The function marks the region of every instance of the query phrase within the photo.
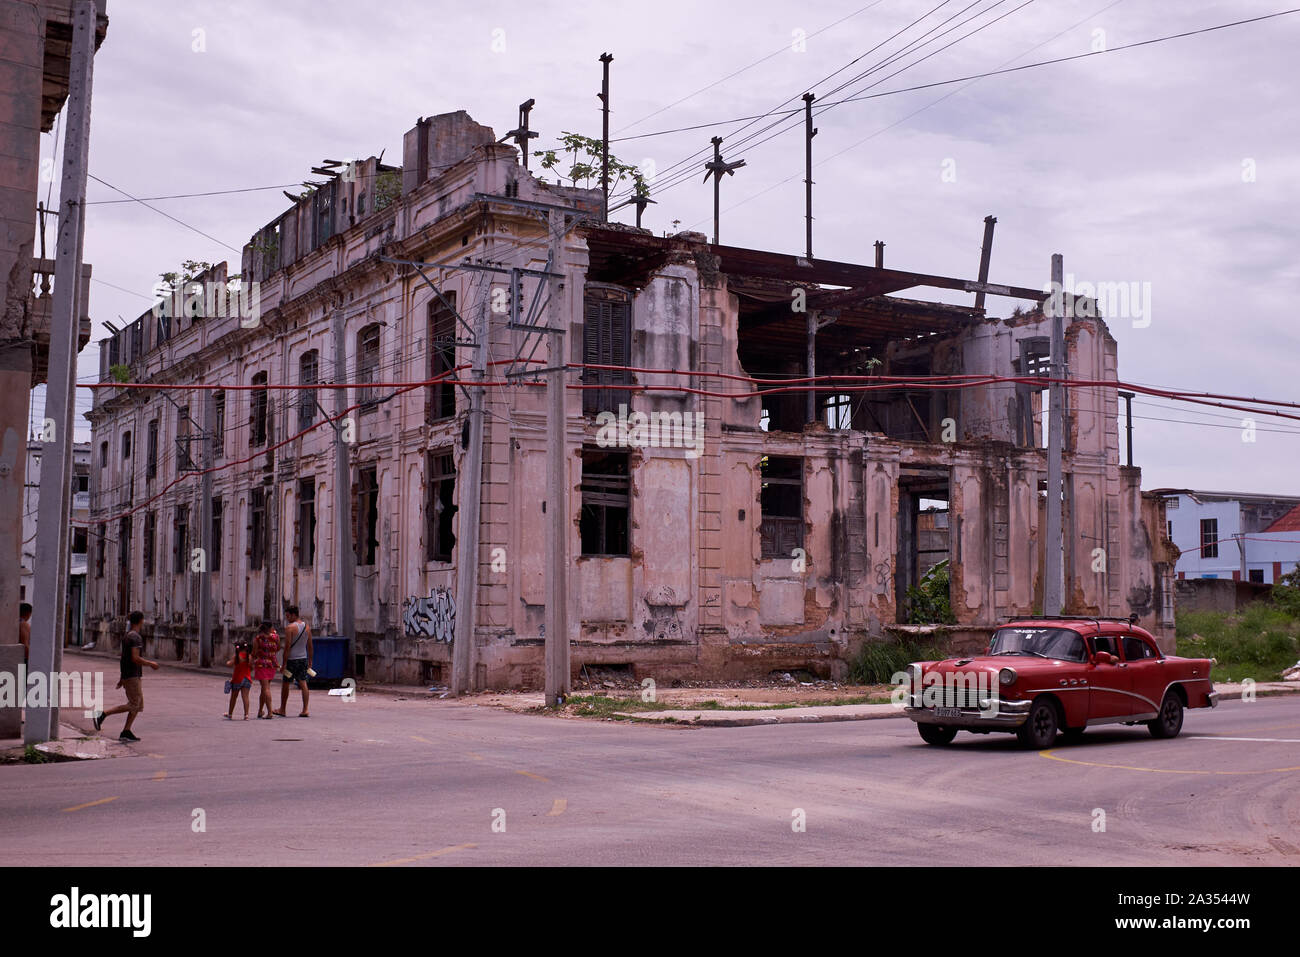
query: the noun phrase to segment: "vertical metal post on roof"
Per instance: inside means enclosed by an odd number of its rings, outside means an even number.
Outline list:
[[[609,182],[609,118],[610,112],[609,91],[610,63],[613,59],[612,55],[606,52],[601,54],[599,60],[603,66],[602,92],[598,95],[602,103],[602,151],[601,184],[603,200],[602,205],[602,221],[608,222]]]
[[[538,137],[538,133],[530,130],[529,125],[530,112],[535,104],[535,99],[530,98],[519,105],[518,127],[504,136],[501,142],[507,139],[512,139],[521,151],[524,168],[528,170],[529,160],[528,140]]]
[[[813,208],[812,189],[813,185],[812,174],[812,140],[818,131],[812,126],[812,104],[815,99],[815,95],[809,92],[804,94],[802,98],[805,103],[806,163],[806,255],[808,259],[813,259]]]
[[[1048,300],[1051,311],[1051,332],[1048,437],[1045,554],[1044,614],[1050,616],[1059,615],[1062,609],[1064,586],[1063,572],[1062,477],[1063,401],[1065,391],[1061,381],[1066,375],[1064,356],[1064,317],[1066,306],[1063,285],[1063,260],[1061,254],[1053,254],[1051,262],[1051,294]]]
[[[882,241],[878,240],[874,243],[875,253],[875,268],[884,268],[884,250],[886,244]]]
[[[58,738],[58,679],[65,633],[68,576],[73,435],[75,424],[75,368],[81,316],[85,311],[81,281],[96,12],[95,3],[85,0],[74,6],[57,241],[46,396],[46,420],[53,428],[41,449],[41,486],[37,519],[35,577],[43,597],[43,607],[34,615],[28,667],[31,675],[43,674],[50,695],[44,703],[25,709],[24,741],[29,746]]]
[[[978,280],[981,284],[987,283],[991,257],[991,251],[994,231],[994,227],[997,221],[994,216],[990,215],[984,218],[984,234],[981,252]],[[984,309],[985,295],[984,291],[978,291],[976,295],[974,306],[977,310]]]
[[[722,138],[716,136],[711,139],[714,149],[714,159],[705,165],[706,171],[705,182],[710,177],[714,177],[714,227],[713,244],[717,245],[719,241],[719,220],[720,198],[719,186],[722,174],[733,175],[735,170],[746,165],[744,160],[728,163],[723,161],[720,150]]]

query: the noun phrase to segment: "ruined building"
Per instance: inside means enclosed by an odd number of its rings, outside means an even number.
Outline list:
[[[939,631],[961,648],[983,641],[1001,617],[1042,608],[1046,456],[1041,428],[1049,331],[1033,289],[1003,289],[1024,308],[998,320],[975,308],[913,298],[926,288],[969,289],[962,280],[713,244],[694,232],[669,237],[601,221],[601,192],[542,183],[492,131],[460,112],[420,120],[407,136],[400,170],[370,159],[347,167],[253,236],[239,265],[242,293],[143,316],[102,348],[104,383],[116,363],[137,383],[218,386],[218,390],[97,389],[94,411],[90,627],[116,635],[129,608],[143,609],[151,655],[195,657],[200,480],[185,476],[207,456],[203,435],[214,434],[211,574],[217,655],[234,637],[295,603],[323,635],[338,629],[346,589],[355,602],[355,669],[371,680],[447,681],[456,617],[472,614],[471,679],[477,688],[540,685],[545,615],[547,430],[564,444],[571,665],[623,666],[639,677],[732,677],[800,667],[840,677],[862,644],[918,629],[910,591],[931,567],[947,562],[952,623]],[[1134,614],[1171,648],[1173,550],[1166,539],[1162,500],[1141,494],[1139,469],[1119,465],[1116,389],[1099,385],[1069,391],[1065,453],[1066,610],[1113,617]],[[1101,318],[1079,318],[1067,326],[1069,374],[1078,379],[1116,380],[1116,344]],[[485,379],[479,522],[470,527],[470,397]],[[540,369],[568,364],[564,426],[549,420]],[[470,535],[479,541],[472,608],[457,607],[457,565]],[[808,390],[809,366],[819,375],[903,377],[907,384],[824,381]],[[961,387],[971,374],[1031,378]],[[345,483],[346,510],[335,508],[341,449]],[[197,279],[225,283],[224,263]],[[566,332],[554,347],[540,326]],[[349,537],[352,562],[335,561]]]

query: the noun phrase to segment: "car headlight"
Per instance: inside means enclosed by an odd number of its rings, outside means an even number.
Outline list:
[[[999,673],[999,683],[1004,686],[1008,686],[1015,683],[1017,675],[1014,669],[1010,668],[1002,668]]]

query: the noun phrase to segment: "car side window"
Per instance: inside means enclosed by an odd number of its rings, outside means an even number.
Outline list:
[[[1093,638],[1095,650],[1099,653],[1103,652],[1118,656],[1119,652],[1117,638],[1112,635],[1098,635]]]
[[[1156,654],[1149,644],[1140,638],[1130,635],[1123,638],[1124,657],[1129,662],[1155,658]]]

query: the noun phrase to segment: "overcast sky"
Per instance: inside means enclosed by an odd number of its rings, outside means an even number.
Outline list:
[[[402,136],[419,116],[463,109],[501,136],[514,127],[519,102],[535,97],[536,147],[550,147],[562,129],[599,136],[600,53],[611,52],[614,138],[763,113],[810,89],[826,102],[862,91],[877,93],[1182,32],[1286,9],[1283,0],[1032,0],[952,0],[897,40],[885,42],[941,0],[881,0],[607,3],[418,2],[108,0],[109,32],[95,62],[90,172],[138,197],[269,186],[258,192],[157,201],[153,204],[235,249],[289,205],[278,187],[302,181],[322,159],[379,154],[400,164]],[[1300,285],[1300,117],[1295,86],[1300,14],[982,80],[842,104],[816,118],[815,251],[819,257],[870,263],[873,240],[885,240],[887,266],[974,279],[985,214],[998,216],[991,281],[1040,288],[1058,251],[1076,282],[1130,283],[1144,296],[1145,314],[1109,319],[1125,381],[1298,401],[1296,294]],[[1158,400],[1135,401],[1135,458],[1146,488],[1169,486],[1297,494],[1300,423],[1259,418],[1254,443],[1242,439],[1241,415]],[[187,259],[238,262],[239,254],[133,202],[92,180],[84,256],[94,267],[90,308],[99,340],[104,320],[133,319],[149,306],[156,277]],[[791,132],[723,154],[748,164],[723,183],[722,241],[797,254],[804,249],[802,122]],[[738,141],[734,124],[614,143],[619,158],[663,172],[719,135]],[[711,229],[711,192],[698,170],[647,210],[646,227]],[[894,55],[911,39],[915,50],[833,95],[832,87]],[[94,381],[99,363],[93,344],[80,357],[79,380]],[[956,13],[953,31],[925,46],[924,32]],[[1009,15],[909,68],[909,64],[1010,11]],[[1017,301],[990,298],[990,314],[1006,316]],[[43,137],[43,156],[55,151],[53,134]]]

